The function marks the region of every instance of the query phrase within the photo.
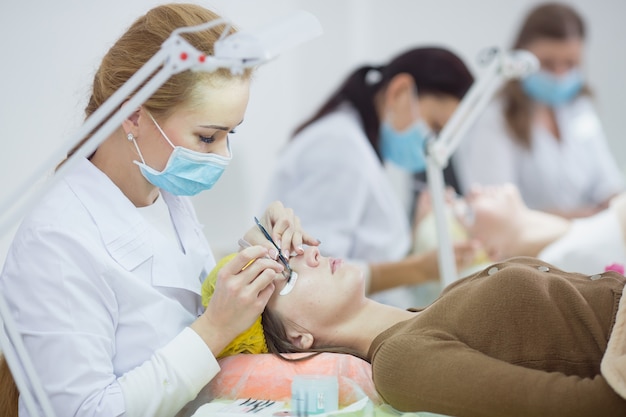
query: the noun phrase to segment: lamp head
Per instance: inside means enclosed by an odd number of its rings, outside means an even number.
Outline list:
[[[211,72],[219,68],[229,68],[234,75],[243,73],[244,69],[258,66],[272,59],[291,48],[321,35],[323,31],[317,18],[311,13],[301,10],[254,31],[242,31],[226,36],[231,26],[229,22],[219,19],[201,25],[176,29],[164,44],[162,48],[173,48],[169,55],[175,58],[169,62],[173,72],[179,72],[189,69],[196,71],[204,71]],[[205,30],[221,24],[226,24],[222,37],[214,44],[214,54],[209,56],[202,54],[185,41],[179,34]]]
[[[503,60],[501,70],[505,78],[524,78],[539,70],[540,66],[538,58],[530,52],[526,50],[519,49],[503,55]]]

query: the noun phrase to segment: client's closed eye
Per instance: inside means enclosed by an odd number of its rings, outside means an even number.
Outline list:
[[[285,295],[291,292],[292,288],[293,289],[298,278],[298,274],[293,268],[289,262],[289,266],[291,270],[291,274],[287,279],[283,287],[279,293],[279,295]],[[288,261],[298,256],[298,255],[295,251],[290,253],[289,258],[286,260]]]

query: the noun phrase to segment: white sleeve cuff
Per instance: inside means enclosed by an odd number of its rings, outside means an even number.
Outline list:
[[[118,380],[124,395],[127,417],[156,416],[173,416],[186,404],[194,399],[200,391],[220,370],[218,362],[206,344],[196,332],[187,327],[180,334],[164,347],[156,351],[150,360],[122,376]]]

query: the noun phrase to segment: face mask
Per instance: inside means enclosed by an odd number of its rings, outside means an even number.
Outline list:
[[[423,172],[426,168],[426,159],[424,149],[427,138],[431,135],[430,129],[424,121],[419,120],[402,132],[398,132],[387,122],[381,123],[380,133],[381,143],[381,150],[383,159],[387,160],[412,173]]]
[[[174,150],[172,152],[164,169],[160,172],[146,165],[143,157],[135,140],[133,140],[142,162],[134,161],[140,168],[142,174],[150,183],[174,195],[193,196],[204,190],[211,189],[221,176],[232,157],[232,153],[228,142],[229,157],[225,157],[212,153],[203,153],[190,150],[180,146],[174,146],[167,136],[149,113],[151,118],[162,135]]]
[[[580,91],[583,85],[583,78],[581,74],[578,70],[570,70],[567,74],[560,76],[542,70],[532,74],[522,80],[522,87],[526,94],[535,100],[550,106],[557,106],[566,103],[574,98]]]

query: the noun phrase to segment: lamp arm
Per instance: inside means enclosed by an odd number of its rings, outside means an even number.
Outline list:
[[[441,279],[445,287],[458,279],[455,257],[451,237],[450,227],[447,221],[445,199],[445,183],[443,175],[443,170],[447,165],[451,156],[475,121],[482,113],[493,97],[506,80],[513,78],[522,78],[539,69],[539,63],[536,57],[529,52],[520,50],[504,53],[498,52],[479,81],[472,86],[440,133],[439,137],[429,142],[426,147],[427,169],[427,177],[435,220],[438,239],[438,259]]]
[[[30,415],[34,416],[55,417],[53,410],[48,398],[44,392],[33,366],[28,356],[24,354],[25,348],[20,334],[16,326],[4,296],[0,293],[0,344],[4,358],[8,365],[25,407]]]
[[[445,168],[449,159],[475,121],[481,114],[499,89],[508,79],[523,78],[539,69],[539,62],[533,54],[524,50],[515,50],[508,52],[502,52],[496,51],[496,55],[489,64],[480,79],[472,85],[453,114],[440,133],[438,139],[431,144],[432,148],[431,154],[435,155],[439,164]]]
[[[445,168],[449,159],[458,146],[465,132],[482,112],[484,107],[476,107],[483,103],[487,104],[492,97],[493,93],[502,82],[500,75],[501,60],[496,56],[490,63],[479,80],[472,85],[459,104],[452,116],[444,126],[436,140],[430,143],[429,155],[437,158],[438,164]]]
[[[321,25],[315,16],[305,10],[300,10],[252,33],[240,32],[226,35],[232,25],[224,19],[218,19],[195,26],[178,28],[165,40],[156,54],[149,60],[87,119],[78,131],[57,150],[53,151],[49,158],[0,203],[0,236],[4,235],[12,225],[17,223],[22,214],[28,211],[41,194],[44,186],[50,187],[80,158],[90,155],[114,129],[174,74],[187,70],[213,72],[219,68],[229,68],[233,74],[241,74],[245,68],[251,68],[266,62],[286,50],[322,34]],[[181,35],[187,33],[207,30],[222,24],[226,25],[224,31],[215,45],[215,55],[208,55],[200,52],[185,40]],[[108,116],[109,120],[96,132],[55,172],[55,168],[71,149],[78,144],[99,126]],[[54,171],[53,177],[41,185],[39,181]],[[135,93],[134,91],[152,76],[152,81]],[[36,191],[27,196],[24,191],[34,187]],[[129,100],[125,109],[119,109],[126,100]]]
[[[77,160],[91,154],[121,123],[127,117],[147,100],[171,75],[189,68],[193,65],[192,60],[200,60],[202,55],[175,32],[163,44],[160,50],[135,73],[92,114],[85,121],[78,131],[73,135],[26,179],[0,205],[0,236],[4,235],[13,224],[17,223],[18,219],[33,206],[41,194],[43,187],[51,187],[61,178],[66,170],[74,166]],[[75,146],[88,137],[87,141],[54,172],[58,162]],[[40,179],[51,173],[55,173],[43,184],[39,183]],[[108,121],[89,138],[89,134],[106,120]],[[30,189],[34,184],[36,191],[26,195],[24,191]],[[135,93],[138,88],[152,76],[151,80]],[[210,22],[214,26],[222,22],[221,19],[218,23]],[[127,106],[121,106],[128,99]],[[216,66],[212,66],[210,70],[215,70]]]
[[[33,183],[55,167],[57,159],[51,160],[37,170],[34,177],[29,178],[17,188],[17,192],[5,201],[0,212],[3,220],[0,224],[0,237],[25,212],[31,209],[39,199],[44,187],[50,188],[63,178],[64,172],[76,164],[78,160],[91,154],[105,138],[109,136],[130,114],[148,98],[171,76],[170,69],[165,66],[131,98],[126,106],[120,106],[163,62],[166,52],[160,50],[95,112],[85,122],[81,128],[65,145],[66,150],[77,144],[105,120],[113,110],[117,109],[101,127],[61,165],[52,177],[42,183],[38,184],[36,189],[25,198],[22,191],[31,187]],[[32,364],[4,296],[0,293],[0,344],[20,394],[30,415],[36,416],[41,414],[46,417],[54,417],[55,415]],[[37,409],[37,403],[41,408]]]

